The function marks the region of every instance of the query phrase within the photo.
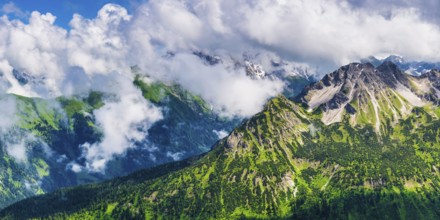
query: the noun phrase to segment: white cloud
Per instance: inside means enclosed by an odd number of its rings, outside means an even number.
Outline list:
[[[80,165],[75,162],[71,162],[67,164],[66,169],[66,170],[70,170],[76,173],[82,172],[83,170],[83,166]]]
[[[421,17],[429,21],[440,22],[440,15],[438,12],[438,8],[440,8],[440,1],[436,0],[390,0],[386,1],[374,0],[347,0],[351,5],[355,7],[362,8],[365,10],[373,10],[383,13],[381,14],[386,14],[395,9],[402,8],[412,8],[418,11]]]
[[[117,84],[109,85],[105,87],[113,87],[109,90],[119,90],[123,95],[119,96],[117,100],[108,100],[106,104],[101,108],[94,111],[96,122],[102,129],[104,136],[102,141],[98,143],[87,143],[82,146],[83,150],[83,155],[86,160],[86,168],[91,171],[96,172],[103,172],[108,161],[112,159],[116,155],[122,155],[129,149],[135,147],[135,144],[144,140],[147,135],[148,128],[155,122],[163,118],[160,109],[154,106],[143,98],[140,91],[126,85],[131,84],[131,80],[120,77]]]
[[[5,145],[6,153],[20,163],[27,163],[28,159],[28,154],[32,152],[32,148],[37,148],[43,152],[47,157],[51,157],[54,152],[48,147],[46,143],[32,134],[25,131],[14,126],[15,122],[14,124],[10,126],[7,130],[1,130],[0,135],[0,142]]]
[[[4,14],[11,14],[19,18],[26,18],[28,15],[28,13],[23,11],[19,8],[12,2],[8,2],[1,7],[0,12]]]
[[[238,3],[234,1],[205,1],[197,0],[175,1],[166,1],[151,1],[143,6],[134,16],[133,20],[137,23],[136,27],[143,30],[154,47],[161,51],[166,50],[179,51],[187,49],[196,49],[207,50],[214,53],[225,51],[235,55],[248,51],[253,51],[257,53],[275,53],[284,59],[288,59],[298,62],[305,62],[314,67],[319,66],[321,71],[326,72],[340,65],[373,55],[384,54],[399,54],[409,59],[435,61],[440,61],[440,31],[438,23],[425,19],[423,10],[414,6],[419,4],[395,4],[386,11],[368,7],[353,7],[352,2],[339,0],[329,1],[320,0],[312,1],[286,1],[282,0],[242,1]],[[191,30],[190,35],[183,30]]]
[[[173,153],[169,151],[168,151],[166,155],[166,156],[171,158],[175,161],[181,160],[182,159],[182,155],[184,154],[183,152],[179,152]]]
[[[6,147],[6,152],[18,162],[23,163],[25,163],[27,160],[27,149],[25,143],[23,141],[16,144],[8,144]]]
[[[301,0],[297,1],[272,1],[264,0],[237,6],[238,13],[235,17],[242,16],[236,25],[243,35],[263,46],[272,47],[274,51],[279,51],[297,59],[318,63],[320,62],[340,65],[364,57],[381,53],[391,53],[400,54],[411,59],[439,60],[440,31],[438,26],[421,19],[418,12],[411,9],[399,8],[392,11],[388,18],[377,12],[360,9],[355,10],[344,1],[326,1],[322,0],[310,1]]]
[[[204,64],[198,57],[188,54],[179,54],[169,61],[170,62],[166,72],[170,74],[174,80],[178,82],[186,88],[190,88],[194,93],[202,96],[203,98],[214,106],[214,110],[225,116],[237,116],[246,117],[251,116],[260,110],[262,106],[266,103],[267,99],[276,95],[282,91],[283,85],[282,81],[270,80],[253,80],[245,75],[243,68],[236,70],[228,70],[222,65],[209,66]]]
[[[90,75],[95,74],[106,74],[115,71],[122,72],[127,71],[127,65],[125,57],[129,52],[128,44],[126,45],[123,27],[130,19],[126,9],[120,6],[112,4],[107,4],[98,12],[98,16],[94,20],[84,19],[81,15],[75,14],[70,24],[72,28],[67,39],[68,63],[71,66],[78,66],[84,69],[85,72]]]
[[[54,26],[55,17],[49,13],[43,15],[34,11],[29,19],[29,24],[26,25],[19,21],[14,20],[10,21],[3,17],[0,21],[0,62],[4,66],[9,66],[7,71],[7,67],[2,68],[2,72],[6,75],[8,82],[12,84],[9,92],[13,92],[22,95],[42,96],[59,95],[59,87],[58,83],[65,76],[64,72],[65,60],[65,43],[66,31],[61,28]],[[29,73],[33,76],[42,79],[44,85],[38,88],[30,88],[29,85],[23,86],[19,85],[17,81],[11,74],[13,67],[21,71]],[[40,88],[46,88],[44,93]]]
[[[173,36],[177,38],[182,38],[187,42],[193,42],[200,39],[202,34],[203,24],[201,20],[194,14],[190,12],[184,2],[180,1],[168,0],[163,1],[154,1],[151,3],[152,7],[152,11],[157,18],[161,25],[164,31],[168,33],[173,33]]]
[[[227,136],[228,136],[228,132],[224,130],[216,131],[218,130],[213,130],[213,132],[217,135],[219,139],[221,139]]]
[[[1,105],[0,112],[0,133],[2,133],[7,131],[12,128],[12,127],[17,121],[16,112],[16,108],[17,106],[15,97],[9,96],[0,96],[0,107]]]

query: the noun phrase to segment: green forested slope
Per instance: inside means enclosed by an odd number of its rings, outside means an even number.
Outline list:
[[[128,174],[141,169],[173,161],[175,158],[168,156],[169,152],[176,154],[182,159],[206,152],[219,138],[214,131],[229,132],[240,120],[234,119],[220,118],[210,109],[205,101],[178,86],[171,86],[158,82],[148,84],[138,78],[133,82],[142,92],[145,98],[163,109],[164,119],[152,125],[148,132],[148,142],[129,151],[125,154],[109,162],[108,167],[105,173],[90,173],[85,171],[76,173],[68,169],[68,163],[72,161],[81,164],[82,144],[99,142],[102,138],[101,128],[95,124],[93,111],[102,107],[107,97],[112,95],[92,91],[85,96],[63,97],[52,99],[29,98],[15,95],[6,95],[0,98],[10,99],[16,109],[14,122],[9,131],[0,131],[0,171],[0,204],[0,209],[12,203],[31,196],[50,192],[59,188],[100,181]],[[16,149],[20,147],[27,157],[21,162],[9,154],[8,149]],[[146,151],[144,146],[154,146],[158,149],[153,152]]]
[[[306,106],[296,104],[283,97],[277,97],[267,104],[264,110],[236,129],[226,138],[217,143],[213,150],[202,157],[158,167],[104,183],[60,190],[54,193],[25,200],[3,210],[0,214],[3,218],[38,218],[109,219],[137,218],[142,219],[182,219],[287,218],[311,219],[322,218],[363,219],[440,219],[439,165],[440,166],[439,115],[435,107],[414,108],[407,117],[388,127],[387,135],[377,133],[373,125],[351,126],[348,115],[340,122],[325,126],[321,121],[322,114],[320,110],[308,111]]]
[[[73,158],[80,154],[78,146],[86,141],[97,141],[100,136],[99,130],[93,125],[93,119],[86,115],[100,106],[100,94],[92,93],[84,99],[74,97],[70,98],[61,98],[57,100],[48,100],[11,95],[7,95],[1,98],[14,100],[12,104],[16,106],[16,115],[11,119],[14,123],[10,129],[2,132],[0,140],[0,181],[0,207],[36,194],[40,194],[54,190],[60,187],[74,185],[78,181],[72,172],[66,172],[65,168],[67,161],[60,161],[61,155],[66,158]],[[10,154],[20,148],[23,153],[15,153],[18,157]],[[18,156],[22,155],[22,161]]]

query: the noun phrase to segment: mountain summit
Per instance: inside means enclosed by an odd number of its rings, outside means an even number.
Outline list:
[[[341,121],[347,116],[353,126],[358,125],[373,124],[378,132],[381,132],[381,125],[385,126],[389,123],[395,123],[400,119],[404,118],[410,114],[413,108],[431,105],[438,102],[440,98],[438,83],[438,70],[433,70],[420,76],[412,76],[403,72],[392,62],[386,61],[376,68],[372,64],[368,63],[362,64],[358,63],[354,63],[344,66],[333,72],[324,76],[322,80],[308,87],[298,98],[302,102],[306,103],[310,110],[323,110],[322,120],[326,125]]]

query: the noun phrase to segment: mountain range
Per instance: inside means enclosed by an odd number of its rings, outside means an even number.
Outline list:
[[[381,64],[386,61],[392,62],[398,66],[401,70],[409,74],[418,76],[430,71],[430,70],[435,69],[440,69],[440,63],[438,62],[416,61],[407,60],[401,56],[395,55],[391,55],[387,57],[382,59],[381,58],[377,58],[373,56],[361,60],[361,63],[370,63],[377,67]]]
[[[120,156],[109,162],[108,166],[104,173],[93,173],[86,171],[75,172],[68,168],[71,162],[83,163],[80,158],[82,154],[80,146],[85,143],[96,143],[103,137],[99,127],[96,123],[92,111],[102,107],[106,94],[97,92],[92,92],[87,95],[68,98],[62,97],[51,100],[24,97],[13,95],[7,95],[1,98],[11,100],[11,104],[18,109],[17,119],[13,128],[2,134],[0,167],[7,172],[0,173],[0,208],[15,201],[37,194],[45,193],[63,187],[105,180],[117,176],[126,175],[137,170],[176,160],[185,158],[205,152],[220,138],[216,132],[225,132],[231,130],[240,120],[221,118],[212,112],[206,102],[178,86],[169,86],[162,83],[148,84],[137,78],[134,83],[142,90],[145,98],[166,110],[165,119],[153,125],[149,130],[150,137],[147,143],[139,143],[139,147],[131,149],[125,154]],[[148,148],[142,146],[155,146],[155,148]],[[15,156],[20,149],[22,154]],[[17,160],[21,156],[23,160]]]
[[[148,137],[142,142],[137,143],[123,154],[114,156],[103,172],[90,172],[86,170],[73,168],[73,164],[85,166],[85,161],[83,155],[83,143],[98,143],[103,139],[102,127],[97,123],[93,112],[105,106],[106,100],[114,98],[112,94],[94,91],[69,97],[60,97],[52,99],[32,98],[11,94],[0,97],[2,101],[9,100],[10,107],[17,112],[6,115],[2,112],[3,117],[13,118],[11,128],[0,132],[0,169],[7,171],[0,174],[0,209],[22,199],[41,194],[48,193],[60,188],[101,181],[128,174],[143,169],[187,158],[204,153],[210,150],[212,145],[232,131],[244,118],[232,117],[222,117],[212,110],[212,106],[200,97],[176,84],[157,81],[152,82],[149,76],[143,74],[133,66],[132,73],[136,75],[133,84],[141,91],[144,98],[161,109],[164,118],[153,124],[148,130]],[[277,73],[264,73],[265,77],[281,79],[286,82],[284,94],[291,96],[298,94],[311,81],[304,75],[289,73],[282,65],[278,65]],[[13,75],[20,84],[36,86],[41,85],[41,80],[22,71],[14,70]],[[200,53],[195,54],[208,64],[213,65],[223,62],[220,58]],[[247,74],[252,78],[254,73],[248,68]],[[240,60],[242,67],[251,64]],[[256,66],[261,69],[260,65],[252,64]]]
[[[43,218],[62,219],[211,219],[281,219],[286,218],[309,219],[335,218],[342,219],[440,219],[440,144],[439,140],[440,112],[438,107],[440,96],[440,71],[434,69],[415,76],[407,74],[391,61],[386,61],[378,65],[367,63],[352,63],[324,76],[321,80],[306,87],[299,95],[290,98],[280,95],[269,101],[261,112],[243,122],[215,144],[209,152],[182,161],[165,164],[101,183],[61,189],[51,193],[23,200],[0,211],[0,218],[9,219]],[[146,98],[155,89],[143,89]]]

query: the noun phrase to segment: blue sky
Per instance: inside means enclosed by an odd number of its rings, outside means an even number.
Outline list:
[[[27,15],[34,11],[38,11],[41,13],[45,13],[49,12],[58,17],[54,24],[69,29],[68,25],[74,13],[78,13],[87,18],[94,18],[101,7],[108,3],[115,3],[125,7],[130,13],[135,6],[140,2],[144,2],[141,0],[69,0],[0,0],[0,14],[6,14],[10,18],[16,18],[25,21],[27,20]]]

